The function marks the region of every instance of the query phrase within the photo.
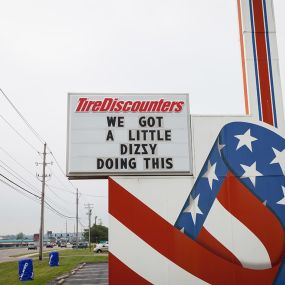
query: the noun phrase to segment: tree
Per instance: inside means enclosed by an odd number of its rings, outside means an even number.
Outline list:
[[[24,238],[24,233],[21,232],[17,234],[16,237],[17,240],[23,240]]]
[[[95,224],[91,227],[91,234],[90,232],[91,238],[91,242],[93,243],[103,241],[108,241],[108,228],[102,225],[96,225],[96,227]],[[88,242],[89,236],[89,230],[87,229],[85,229],[83,234],[86,241],[87,240]]]

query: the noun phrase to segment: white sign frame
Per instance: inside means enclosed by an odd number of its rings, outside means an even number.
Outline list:
[[[126,93],[68,93],[68,103],[67,126],[67,142],[66,165],[66,174],[69,179],[83,179],[106,178],[109,176],[178,176],[193,175],[192,149],[189,106],[189,95],[184,93]],[[102,98],[121,98],[128,97],[129,100],[158,100],[162,99],[169,100],[178,100],[177,97],[184,101],[183,110],[183,114],[179,114],[182,119],[186,120],[185,124],[185,137],[186,141],[184,144],[187,149],[185,156],[183,156],[184,161],[188,160],[188,166],[180,170],[145,170],[141,171],[135,170],[130,170],[98,171],[95,168],[91,171],[81,170],[79,171],[74,169],[71,156],[74,151],[72,145],[71,137],[73,137],[71,128],[74,123],[74,119],[71,115],[75,113],[75,108],[71,104],[76,96],[77,97],[92,99],[95,97],[102,101]],[[141,116],[151,117],[162,116],[166,112],[136,112],[138,117]],[[107,119],[107,114],[113,117],[124,116],[124,118],[128,118],[128,112],[100,112],[100,114],[106,114],[105,116]],[[88,117],[95,113],[79,111]],[[173,116],[175,119],[175,112],[167,112],[169,117]],[[105,156],[101,155],[97,160]],[[155,143],[159,146],[159,141]],[[111,159],[115,156],[110,155]],[[172,143],[173,147],[175,144],[173,141]],[[121,155],[117,155],[118,159]],[[129,143],[129,140],[124,143]],[[137,155],[136,158],[140,159]],[[94,117],[97,113],[96,111]]]

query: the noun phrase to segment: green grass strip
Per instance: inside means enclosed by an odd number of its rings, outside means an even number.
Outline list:
[[[67,250],[59,253],[60,263],[59,267],[50,267],[48,264],[48,254],[44,254],[45,259],[44,257],[43,261],[33,260],[34,272],[34,280],[22,282],[18,280],[18,262],[10,262],[0,263],[0,284],[7,285],[24,284],[43,285],[57,277],[65,273],[69,272],[73,269],[79,264],[85,262],[108,262],[108,255],[95,255],[87,250]]]

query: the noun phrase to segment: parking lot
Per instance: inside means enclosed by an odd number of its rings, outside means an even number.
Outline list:
[[[76,285],[74,284],[83,285],[94,285],[92,284],[101,285],[108,285],[108,263],[96,263],[92,264],[87,264],[82,268],[78,270],[75,274],[66,279],[66,280],[63,285]]]

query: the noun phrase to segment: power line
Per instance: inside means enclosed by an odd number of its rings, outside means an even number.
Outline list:
[[[39,199],[32,196],[30,196],[24,192],[23,192],[12,185],[11,185],[5,181],[1,179],[0,180],[1,182],[7,186],[11,188],[20,194],[29,199],[30,199],[35,202],[39,203],[41,201],[37,200]]]
[[[75,219],[76,218],[72,216],[68,216],[64,214],[63,214],[50,205],[49,203],[45,201],[45,204],[61,216],[65,218],[71,219]]]
[[[73,195],[75,194],[75,193],[65,189],[66,188],[63,188],[49,184],[48,183],[49,187],[65,192]]]
[[[66,186],[58,176],[53,172],[52,175],[53,173],[53,177],[55,177],[58,182],[64,187]],[[48,167],[51,172],[52,172],[52,169],[49,167]],[[76,193],[72,191],[72,194],[74,194]]]
[[[105,198],[108,196],[102,195],[97,195],[89,194],[81,193],[81,195],[86,196],[88,196],[98,198]]]
[[[27,186],[30,187],[38,192],[40,192],[40,190],[36,188],[23,178],[2,161],[0,159],[0,162],[4,163],[9,169],[11,169],[12,170],[10,171],[1,165],[0,166],[1,167],[15,178],[19,180]],[[50,204],[51,203],[54,204],[58,209],[58,205],[55,202],[50,199],[51,198],[46,197]],[[54,194],[64,202],[67,202],[64,200],[59,196],[52,190],[49,188],[53,194]],[[18,177],[11,172],[12,171],[16,173],[19,177]]]
[[[54,159],[56,164],[65,178],[66,178],[66,175],[62,168],[58,162],[52,151],[49,149],[51,154]],[[67,180],[69,183],[74,189],[75,190],[77,189],[70,180],[67,179]]]
[[[46,144],[45,142],[39,134],[31,125],[25,118],[1,88],[0,87],[0,91],[10,105],[23,121],[27,127],[28,127],[41,143]],[[27,193],[28,193],[34,197],[44,200],[44,199],[14,182],[10,179],[2,174],[0,174],[1,176],[14,185],[18,187],[23,191]],[[30,143],[29,143],[27,139],[23,136],[1,115],[0,114],[1,117],[9,127],[11,127],[17,134],[19,136],[34,150],[38,153],[39,153],[35,147]],[[63,214],[49,204],[48,202],[44,201],[45,205],[46,203],[50,210],[51,209],[59,215],[66,218],[75,218]],[[53,153],[50,151],[57,165],[65,178],[66,178],[64,171],[63,171]],[[72,183],[68,180],[68,181],[73,188],[76,189]],[[15,177],[12,173],[8,171],[9,173],[19,180],[21,180],[19,178]],[[14,189],[16,189],[7,183],[6,183],[8,185]],[[43,181],[43,185],[45,185],[45,181]],[[15,174],[16,172],[14,171],[10,168]],[[60,182],[62,181],[58,179],[59,183]],[[55,174],[54,176],[57,178]],[[12,160],[16,161],[15,159]],[[44,164],[45,166],[45,161]],[[22,182],[23,184],[23,179]]]
[[[12,107],[14,110],[20,117],[24,122],[26,125],[34,134],[39,140],[40,142],[44,144],[45,142],[41,137],[34,129],[24,117],[12,102],[0,87],[0,91]]]
[[[12,185],[1,179],[0,180],[1,182],[19,193],[27,198],[32,199],[32,201],[37,202],[37,204],[40,204],[40,196],[37,195],[33,193],[22,187],[5,176],[0,173],[0,175],[6,179],[11,183],[15,185],[21,189],[21,190],[18,189]],[[61,217],[67,219],[75,219],[75,217],[68,216],[64,214],[57,210],[53,207],[47,202],[45,200],[45,203],[48,207],[49,210]],[[28,196],[29,193],[32,196]],[[27,192],[28,194],[26,194],[24,193]],[[23,190],[24,192],[20,191]]]
[[[29,194],[38,199],[42,198],[41,197],[35,194],[16,183],[4,175],[0,173],[0,177],[1,176],[5,179],[9,181],[9,182],[13,184],[11,185],[1,179],[0,180],[3,183],[20,193],[19,189],[17,189],[13,186],[14,185],[20,188],[20,189]],[[76,218],[74,217],[68,216],[60,212],[53,207],[47,202],[45,200],[45,204],[52,210],[62,217],[67,218]],[[40,202],[39,200],[36,201]],[[23,191],[22,194],[24,194]],[[28,197],[27,195],[26,197]]]
[[[0,87],[0,91],[11,106],[14,110],[16,112],[26,125],[33,133],[38,139],[40,142],[44,144],[46,142],[45,141],[39,134],[31,125],[25,118],[5,93]],[[57,165],[64,177],[67,180],[74,190],[76,190],[76,188],[71,182],[71,181],[67,179],[65,174],[62,168],[58,162],[58,161],[49,147],[48,146],[48,150],[49,150]],[[0,115],[5,122],[21,137],[24,141],[38,153],[39,153],[37,149],[31,144],[14,128],[4,117]],[[61,181],[54,173],[54,175],[58,180],[61,184]],[[65,185],[62,184],[64,187]],[[75,194],[75,193],[76,192],[72,193]]]
[[[66,188],[62,188],[54,185],[48,184],[48,188],[49,187],[65,192],[70,194],[74,194],[73,195],[77,193],[75,193],[70,191],[65,189]],[[80,192],[80,195],[83,196],[88,196],[98,198],[107,198],[107,196],[105,195],[99,195],[87,194]]]
[[[65,200],[54,192],[46,183],[46,186],[50,191],[52,193],[59,199],[62,201],[66,204],[67,204],[67,201]],[[49,198],[47,196],[47,201],[48,199],[50,203],[51,203],[58,208],[62,207],[61,208],[66,212],[67,212],[71,211],[66,208],[61,206],[60,207],[53,201]],[[47,195],[50,192],[46,192]],[[69,203],[70,205],[70,202]]]
[[[40,196],[39,196],[32,192],[26,189],[14,182],[4,175],[0,173],[0,177],[1,176],[5,179],[7,180],[14,185],[18,187],[24,191],[35,197],[40,199]]]
[[[2,168],[11,175],[15,178],[17,179],[27,186],[31,188],[39,193],[40,193],[40,190],[35,187],[35,186],[30,183],[24,178],[10,167],[4,162],[1,159],[0,161],[7,167],[5,167],[2,165],[0,165],[1,169]],[[57,206],[55,202],[54,202],[49,198],[47,196],[47,200],[50,200],[48,201],[56,206]],[[56,196],[61,199],[65,202],[67,202],[61,198],[57,195]],[[55,195],[56,193],[50,189]],[[13,174],[14,173],[16,174]]]
[[[38,153],[38,150],[29,142],[20,134],[21,133],[17,131],[2,115],[0,115],[1,119],[16,133],[16,134],[34,150]]]
[[[66,208],[62,206],[60,206],[49,197],[48,198],[46,194],[45,197],[46,201],[48,201],[48,203],[53,205],[56,209],[60,209],[64,211],[64,212],[68,212],[70,211]]]
[[[27,186],[31,188],[39,193],[41,192],[40,189],[38,189],[24,178],[18,173],[10,167],[4,162],[1,160],[0,160],[7,168],[1,165],[0,166],[2,168],[11,175],[15,178],[17,179]],[[32,177],[36,179],[34,175],[29,171],[25,168],[19,163],[10,156],[11,158],[27,171]],[[52,201],[48,196],[47,199],[50,203],[56,205],[56,203]],[[52,192],[55,194],[53,190]],[[58,197],[60,198],[59,195]],[[66,202],[65,200],[64,202]],[[13,174],[14,173],[16,174]]]
[[[79,224],[84,228],[89,228],[83,224],[82,223],[79,218]]]
[[[2,165],[0,165],[1,169],[2,168],[11,175],[15,178],[17,179],[27,186],[38,192],[40,192],[40,190],[35,187],[35,186],[30,183],[19,174],[11,168],[5,163],[1,160],[0,161],[0,162],[4,164],[7,167],[5,167]],[[13,174],[14,173],[16,174]]]
[[[56,193],[56,192],[52,190],[50,186],[47,184],[46,183],[47,188],[51,191],[50,192],[54,194],[57,198],[66,203],[66,200],[65,200],[57,194]]]
[[[7,168],[6,168],[1,165],[0,166],[2,168],[15,178],[22,182],[23,183],[27,186],[31,188],[39,193],[40,193],[40,190],[36,188],[26,180],[20,175],[12,169],[6,164],[2,161],[0,160],[3,164],[11,170],[10,172]],[[59,208],[57,204],[49,198],[47,196],[46,198],[49,202],[50,203],[54,204],[57,208]],[[55,192],[50,189],[52,193],[53,193],[59,198],[65,202],[67,202],[61,198],[57,195],[56,194]],[[16,173],[16,175],[13,174],[12,172]],[[19,177],[16,176],[17,174]]]
[[[35,179],[36,179],[35,175],[20,163],[11,155],[10,156],[9,152],[2,147],[0,145],[0,149],[9,157],[17,164],[22,168],[28,173]]]

